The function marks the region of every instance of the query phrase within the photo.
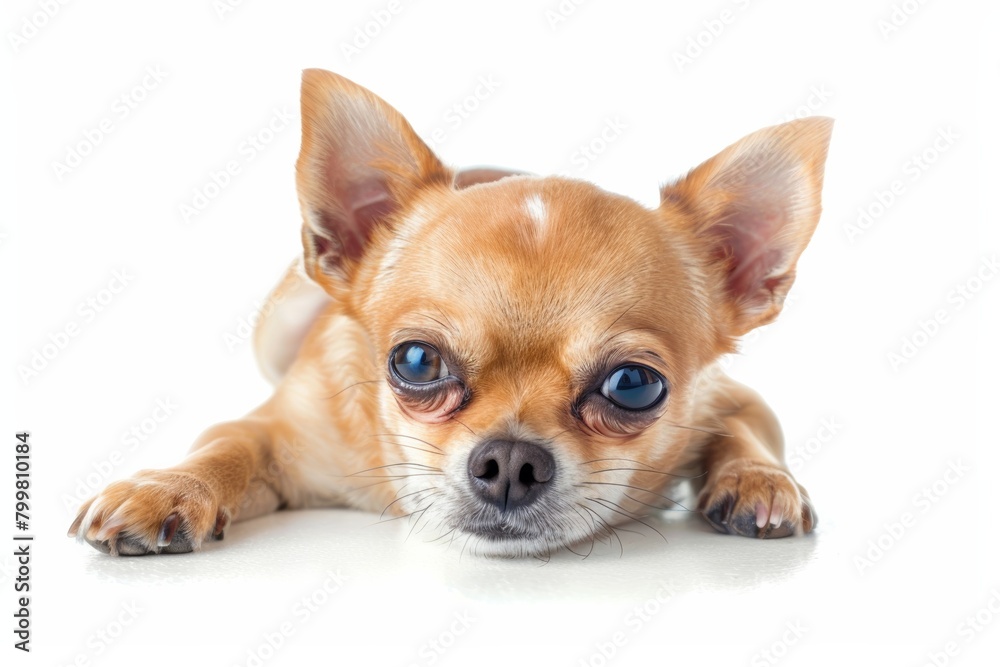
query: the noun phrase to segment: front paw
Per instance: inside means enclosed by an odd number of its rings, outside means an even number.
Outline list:
[[[113,555],[142,555],[154,553],[182,553],[197,550],[205,539],[221,539],[230,518],[230,511],[220,507],[209,485],[189,472],[148,470],[137,473],[134,477],[111,484],[95,497],[83,505],[68,532],[69,536],[85,541],[98,550]]]
[[[698,510],[715,529],[723,533],[764,538],[775,538],[811,532],[817,522],[817,517],[805,492],[788,473],[775,465],[749,460],[735,460],[727,463],[714,472],[699,497]]]

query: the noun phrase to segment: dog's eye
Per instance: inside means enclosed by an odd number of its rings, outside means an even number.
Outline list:
[[[619,407],[629,410],[644,410],[652,407],[660,401],[667,393],[665,380],[659,373],[645,366],[631,364],[619,367],[607,376],[601,388],[601,394]]]
[[[428,344],[420,342],[406,342],[396,347],[390,358],[390,365],[394,373],[404,380],[414,384],[426,384],[448,376],[449,371],[437,350]]]

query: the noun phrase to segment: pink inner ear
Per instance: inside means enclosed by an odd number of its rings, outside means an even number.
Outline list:
[[[336,193],[343,215],[323,215],[320,221],[325,230],[339,241],[343,259],[355,260],[361,257],[376,226],[397,208],[391,197],[386,183],[381,178],[371,177],[355,183],[334,182],[331,190]]]
[[[742,210],[727,218],[722,227],[726,254],[731,257],[728,280],[731,293],[738,299],[748,304],[762,304],[769,300],[771,291],[776,285],[770,284],[769,278],[782,269],[785,262],[787,249],[777,242],[777,237],[787,221],[786,211],[773,205],[762,205]],[[780,276],[774,277],[780,282]]]

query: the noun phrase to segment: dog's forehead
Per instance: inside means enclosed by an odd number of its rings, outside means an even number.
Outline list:
[[[482,308],[511,319],[533,318],[540,313],[551,319],[578,316],[582,310],[592,314],[604,305],[612,309],[656,278],[664,265],[663,234],[655,213],[624,197],[607,193],[589,184],[564,179],[516,177],[423,199],[404,217],[387,246],[381,262],[384,275],[392,274],[397,287],[421,292],[477,310]]]
[[[554,279],[586,280],[591,283],[618,280],[615,292],[627,287],[626,283],[652,271],[659,264],[655,257],[665,235],[655,213],[624,197],[608,193],[588,183],[556,178],[513,177],[422,201],[401,227],[395,247],[420,243],[421,252],[406,251],[407,264],[422,264],[429,274],[443,270],[462,270],[470,279],[478,275],[491,279],[508,281],[507,289],[531,288],[534,283]],[[577,286],[573,281],[547,284],[571,291]]]
[[[522,338],[540,354],[564,354],[573,347],[588,348],[611,326],[662,326],[662,315],[688,317],[683,311],[691,301],[684,259],[658,214],[625,197],[608,193],[590,184],[558,178],[512,177],[493,183],[427,196],[406,212],[384,246],[374,287],[376,296],[385,294],[382,324],[387,334],[400,328],[413,328],[444,311],[450,321],[465,322],[462,332],[498,339],[509,345]]]

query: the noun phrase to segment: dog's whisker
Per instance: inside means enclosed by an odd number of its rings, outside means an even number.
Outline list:
[[[646,473],[665,475],[675,477],[686,479],[693,479],[702,476],[704,473],[694,476],[690,476],[650,469],[623,467],[617,468],[610,468],[592,471],[587,474],[594,474],[619,471],[632,471]]]
[[[412,512],[406,514],[385,519],[381,519],[370,525],[378,525],[412,517],[416,513],[421,510],[419,509]],[[436,493],[431,494],[431,496],[436,495],[437,491]]]
[[[602,336],[605,334],[627,314],[633,308],[640,303],[642,299],[640,298],[635,301],[610,324],[601,334]]]
[[[465,550],[469,542],[473,536],[473,534],[469,533],[464,543],[460,552],[459,562],[461,563]]]
[[[374,384],[382,382],[382,380],[368,380],[364,381],[361,381],[347,386],[334,394],[330,396],[326,397],[326,400],[331,400],[335,398],[349,389],[363,385]]]
[[[425,516],[421,518],[425,518],[423,527],[422,527],[417,530],[416,529],[416,534],[420,534],[422,532],[429,526],[431,522],[430,519],[426,518],[426,514]],[[419,521],[418,519],[418,523],[419,525]]]
[[[651,469],[653,467],[646,463],[634,459],[618,457],[609,457],[607,458],[600,458],[582,462],[578,465],[583,465],[601,462],[618,461],[625,461],[645,466]]]
[[[436,503],[436,501],[432,501],[426,506],[413,513],[415,514],[419,514],[416,519],[411,525],[404,542],[408,541],[414,530],[419,523],[420,519],[426,515],[426,511]]]
[[[408,493],[404,495],[398,497],[389,503],[382,511],[379,518],[381,520],[390,507],[408,497],[429,491],[434,489],[434,487],[428,487],[414,492]]]
[[[413,467],[430,471],[439,472],[443,471],[439,468],[415,462],[399,462],[401,463],[386,464],[359,471],[348,476],[348,477],[357,476],[364,476],[361,474],[377,470],[398,467]]]
[[[541,561],[543,566],[549,564],[551,560],[551,550],[546,540],[546,550],[543,558],[539,555],[532,556],[537,560]]]
[[[608,532],[609,546],[613,544],[612,539],[612,535],[616,538],[620,546],[620,553],[619,558],[623,557],[624,551],[623,543],[620,537],[612,526],[594,510],[584,505],[579,506],[592,514],[602,525]]]
[[[343,489],[347,493],[359,493],[367,490],[375,486],[388,483],[395,480],[389,478],[382,481],[376,482],[369,484],[357,486],[351,488]],[[336,476],[342,478],[344,476]]]
[[[586,555],[581,556],[585,561],[593,552],[596,540],[595,535],[597,527],[591,518],[590,524],[594,530],[590,531],[587,531],[587,522],[586,517],[579,512],[574,504],[572,507],[573,511],[580,517],[583,522],[583,527],[585,531],[590,532],[591,542],[590,548]]]
[[[734,437],[732,434],[726,433],[722,433],[702,428],[683,425],[664,420],[664,423],[670,426],[677,428],[699,432],[712,435],[719,437],[725,437],[729,438]]]
[[[650,327],[632,327],[634,328],[627,329],[617,333],[607,339],[607,341],[611,341],[618,337],[633,331],[650,331],[662,334],[662,335],[666,336],[671,333],[661,329]]]
[[[635,498],[627,493],[623,493],[624,496],[637,503],[659,511],[675,511],[690,512],[694,511],[682,506],[678,507],[665,507],[646,503]],[[676,505],[681,505],[676,501],[671,500],[670,502]]]
[[[439,450],[437,452],[412,445],[409,445],[401,443],[379,439],[379,441],[387,444],[391,444],[398,447],[412,449],[434,455],[440,455],[442,454]],[[377,437],[376,435],[371,437]]]
[[[405,479],[413,477],[430,476],[444,476],[444,474],[440,472],[436,473],[415,473],[395,475],[365,475],[357,474],[336,476],[338,477],[349,478],[378,478],[392,480]]]
[[[453,528],[453,529],[449,531],[438,536],[438,537],[428,541],[429,544],[439,541],[450,535],[452,535],[456,532],[457,528]]]
[[[475,431],[468,426],[463,422],[456,417],[452,417],[452,420],[464,427],[467,430],[475,437],[479,437],[478,436]]]
[[[637,522],[649,528],[658,534],[664,541],[666,544],[667,540],[663,534],[657,529],[633,514],[627,511],[622,507],[616,503],[602,498],[588,498],[586,500],[602,504],[610,510],[628,518],[633,521]],[[621,509],[615,509],[611,507],[607,507],[607,503],[611,505]]]
[[[621,526],[614,527],[617,531],[629,533],[640,536],[645,537],[644,533],[640,532],[640,531],[628,529]],[[608,528],[612,527],[610,523],[608,523]],[[604,509],[610,509],[609,507]],[[600,505],[598,506],[605,507]]]
[[[454,334],[458,333],[455,328],[446,324],[440,320],[426,313],[417,311],[414,314],[428,319],[438,324],[438,325]]]
[[[587,485],[602,485],[617,486],[637,490],[655,496],[662,498],[667,501],[675,504],[687,510],[682,504],[664,495],[657,493],[645,488],[633,485],[611,482],[600,482],[588,481],[581,483]]]
[[[425,440],[407,434],[387,433],[377,433],[372,435],[372,437],[395,437],[411,439],[426,445],[436,450],[440,453],[443,453],[439,447]]]
[[[454,333],[460,333],[457,327],[448,315],[438,306],[434,305],[435,310],[449,323],[448,328]]]

